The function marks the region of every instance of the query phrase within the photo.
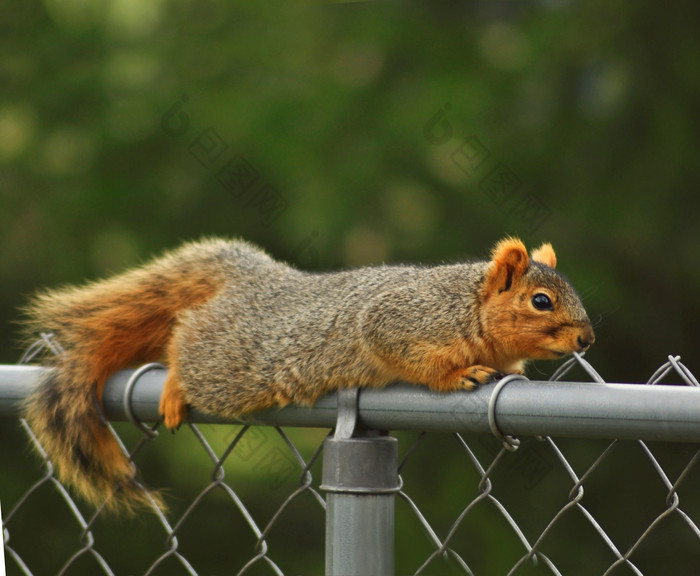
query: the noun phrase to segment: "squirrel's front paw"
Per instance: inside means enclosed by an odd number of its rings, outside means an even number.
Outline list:
[[[474,365],[469,367],[453,371],[445,378],[431,387],[444,392],[460,390],[472,390],[477,387],[502,378],[504,374],[493,368],[482,365]]]
[[[462,377],[465,389],[470,390],[480,385],[484,385],[503,378],[504,374],[493,368],[481,365],[476,365],[466,368]]]

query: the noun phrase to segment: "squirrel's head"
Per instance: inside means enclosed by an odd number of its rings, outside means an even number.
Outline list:
[[[551,245],[546,243],[535,250],[529,256],[523,243],[519,239],[507,238],[495,245],[485,275],[482,299],[481,318],[485,333],[494,338],[494,343],[514,359],[558,358],[570,353],[585,351],[595,340],[593,328],[577,293],[567,280],[555,270],[556,256]]]

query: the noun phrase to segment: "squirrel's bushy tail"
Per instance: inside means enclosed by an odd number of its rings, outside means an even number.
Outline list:
[[[106,509],[130,512],[148,504],[148,496],[136,481],[133,468],[106,424],[102,420],[97,398],[91,391],[82,377],[60,362],[42,381],[27,403],[26,419],[54,466],[60,481],[71,486],[92,505],[98,506],[105,502]],[[157,494],[151,494],[158,505],[163,505]]]
[[[104,383],[111,374],[135,363],[151,361],[163,356],[180,311],[193,307],[209,299],[221,286],[218,256],[224,247],[218,240],[185,247],[136,270],[82,287],[48,292],[35,297],[25,309],[28,319],[25,325],[26,334],[52,333],[62,350],[50,361],[51,368],[26,403],[26,419],[57,470],[59,479],[72,486],[89,502],[117,511],[130,511],[150,503],[149,496],[134,478],[134,469],[103,419],[101,401]]]

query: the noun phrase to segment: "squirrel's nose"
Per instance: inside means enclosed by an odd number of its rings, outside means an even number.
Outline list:
[[[595,341],[595,335],[593,330],[591,326],[587,325],[582,332],[577,338],[577,341],[580,347],[585,350],[592,345]]]

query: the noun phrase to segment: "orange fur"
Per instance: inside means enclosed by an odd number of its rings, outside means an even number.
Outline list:
[[[506,238],[498,243],[492,251],[492,268],[487,275],[484,297],[488,298],[494,294],[508,290],[512,284],[518,280],[527,270],[529,265],[529,261],[526,249],[523,243],[519,239],[511,238]]]
[[[569,284],[554,273],[535,275],[530,278],[524,276],[530,265],[525,247],[519,240],[507,239],[498,244],[493,253],[492,269],[487,273],[481,316],[484,328],[492,341],[498,342],[497,349],[482,361],[505,372],[522,371],[523,359],[556,359],[572,351],[586,348],[595,341],[594,333],[582,307],[577,316],[571,315],[580,303],[571,297],[565,301],[561,299],[566,292],[562,287]],[[556,265],[556,256],[551,244],[545,243],[532,253],[532,262],[554,269]],[[543,294],[549,297],[553,304],[554,310],[543,312],[535,309],[531,303],[535,294]]]
[[[551,244],[549,243],[543,243],[539,248],[531,252],[531,259],[534,261],[539,262],[548,266],[552,268],[556,268],[557,261],[555,253]]]
[[[180,426],[187,414],[187,405],[184,394],[179,379],[179,371],[177,359],[177,354],[174,339],[171,339],[168,345],[167,353],[168,365],[168,373],[161,396],[159,407],[159,412],[164,416],[164,423],[166,427],[172,430]]]
[[[50,292],[37,296],[27,309],[29,316],[28,331],[49,331],[54,333],[64,352],[53,360],[53,369],[27,402],[27,420],[57,467],[59,478],[70,483],[91,503],[99,505],[106,500],[106,508],[129,510],[149,503],[149,497],[135,480],[133,467],[104,423],[99,409],[105,382],[115,371],[135,364],[159,359],[164,355],[181,311],[197,306],[212,297],[222,286],[221,272],[198,254],[199,266],[187,266],[190,271],[186,277],[170,265],[178,260],[177,254],[172,260],[156,261],[146,267],[82,287]],[[168,376],[170,396],[182,396],[175,369]],[[180,258],[187,261],[189,255],[184,251]],[[179,414],[184,416],[184,406],[180,406]]]

